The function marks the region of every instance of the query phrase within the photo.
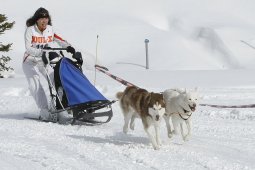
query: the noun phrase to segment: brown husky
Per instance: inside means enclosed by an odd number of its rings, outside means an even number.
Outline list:
[[[165,105],[162,94],[150,92],[152,93],[150,93],[144,89],[139,88],[132,86],[131,87],[127,87],[124,92],[118,92],[116,95],[117,98],[120,99],[120,105],[123,112],[124,117],[124,121],[123,132],[126,133],[128,132],[128,125],[131,118],[130,127],[133,131],[134,129],[134,119],[139,116],[142,120],[143,125],[145,130],[147,134],[150,139],[154,149],[158,149],[161,144],[159,128],[160,128],[160,123],[163,116],[165,112]],[[156,137],[150,132],[149,127],[154,124],[155,129]]]

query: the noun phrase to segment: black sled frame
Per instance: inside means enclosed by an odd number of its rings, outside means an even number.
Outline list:
[[[55,67],[60,61],[64,56],[61,50],[66,50],[66,48],[51,48],[49,49],[45,49],[45,51],[54,53],[55,57],[48,57],[48,62],[49,63],[45,63],[45,67],[46,77],[49,87],[51,98],[51,107],[52,109],[50,110],[51,114],[51,120],[49,121],[55,122],[55,123],[59,121],[59,114],[62,112],[67,112],[71,118],[72,119],[65,120],[67,121],[63,123],[69,123],[73,125],[76,124],[86,124],[84,125],[93,124],[101,124],[106,123],[110,121],[113,115],[112,109],[111,105],[116,101],[110,101],[106,100],[102,101],[93,101],[76,105],[75,106],[67,107],[64,100],[60,100],[60,97],[58,93],[58,89],[54,86],[51,80],[48,72],[46,68],[46,65],[48,64],[53,68],[55,73]],[[82,57],[80,52],[76,52],[73,56],[73,57],[76,61],[72,62],[82,73]],[[59,51],[62,56],[58,55],[55,51]],[[103,118],[99,120],[96,119],[99,118]]]

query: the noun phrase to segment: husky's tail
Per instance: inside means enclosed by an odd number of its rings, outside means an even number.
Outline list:
[[[119,92],[116,94],[116,98],[120,100],[122,97],[124,93],[125,92]]]

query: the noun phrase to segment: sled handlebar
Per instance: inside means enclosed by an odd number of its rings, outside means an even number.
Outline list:
[[[57,50],[55,51],[63,50],[67,50],[67,48],[46,48],[42,50],[45,51],[43,50],[48,51],[54,51]]]

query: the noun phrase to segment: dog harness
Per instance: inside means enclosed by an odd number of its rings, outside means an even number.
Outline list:
[[[190,118],[193,112],[191,112],[191,114],[185,114],[189,117],[185,118],[179,113],[179,116],[184,120],[188,120]],[[184,109],[183,108],[184,112],[185,113],[190,112],[188,111]]]
[[[192,114],[192,111],[190,115],[186,115],[189,117],[187,118],[182,117],[182,115],[180,113],[179,116],[184,120],[188,120]]]

